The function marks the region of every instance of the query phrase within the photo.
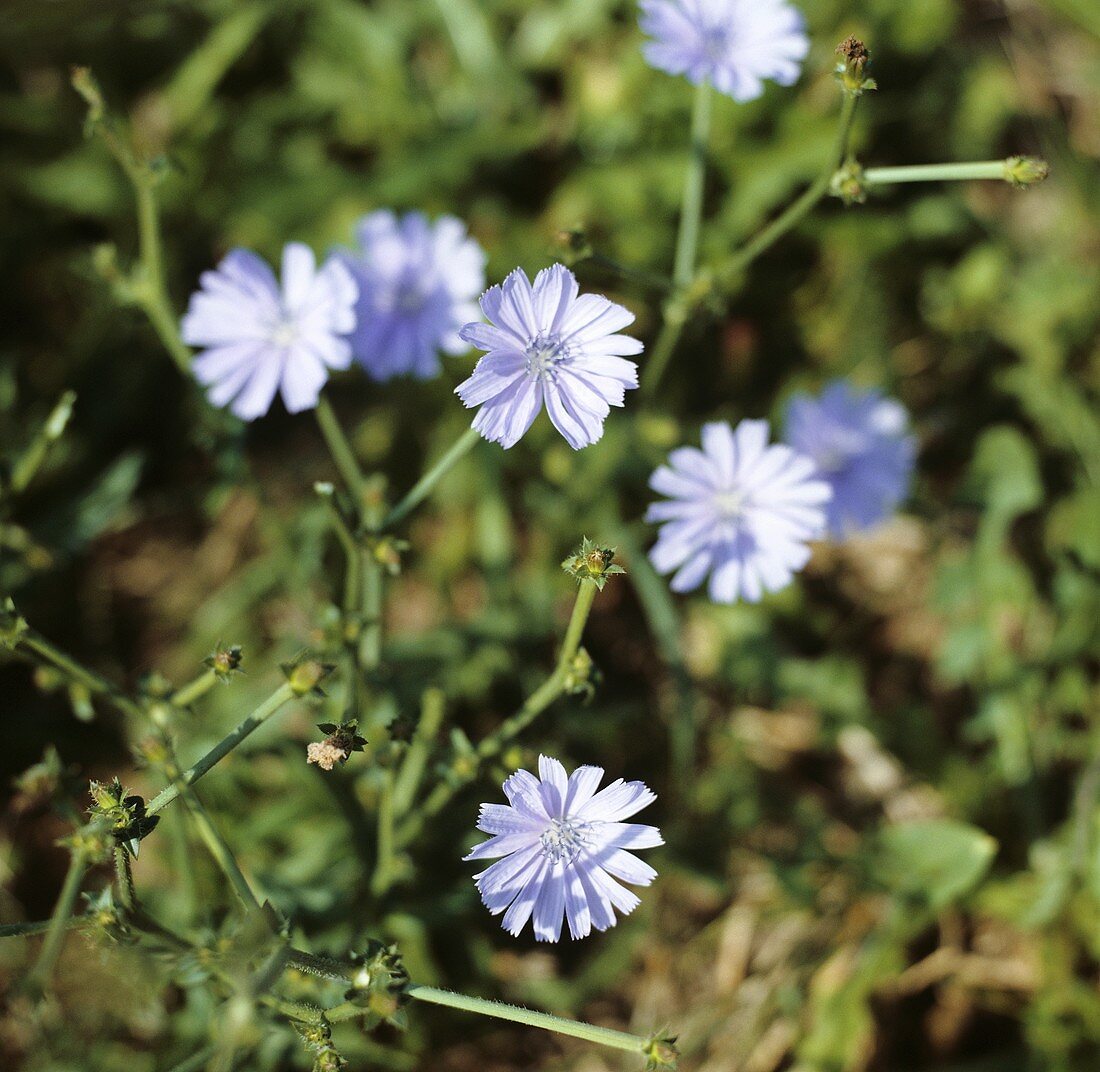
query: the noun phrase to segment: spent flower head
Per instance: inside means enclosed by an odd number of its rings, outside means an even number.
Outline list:
[[[427,379],[440,373],[439,353],[458,355],[467,350],[458,330],[478,315],[476,299],[485,286],[486,255],[460,219],[445,215],[432,222],[421,212],[410,212],[400,217],[385,209],[364,217],[357,226],[358,252],[344,259],[358,283],[357,323],[350,339],[354,355],[369,375],[380,382],[401,374]]]
[[[203,660],[203,665],[212,670],[220,682],[228,684],[235,673],[245,673],[241,667],[243,659],[243,651],[241,645],[229,645],[219,642],[210,656]]]
[[[641,28],[651,39],[644,45],[644,55],[651,65],[670,74],[686,76],[691,83],[711,82],[717,90],[742,103],[762,95],[766,79],[787,87],[797,80],[802,62],[810,46],[801,12],[786,0],[641,0]]]
[[[278,390],[288,411],[295,413],[315,407],[331,370],[348,368],[352,349],[344,336],[355,328],[356,283],[346,266],[332,257],[318,269],[311,249],[300,243],[290,243],[283,249],[281,286],[268,264],[253,252],[236,248],[221,261],[216,270],[203,273],[181,324],[183,341],[204,350],[194,359],[193,372],[215,406],[227,406],[242,420],[250,421],[267,414]]]
[[[580,295],[575,275],[560,263],[538,273],[533,284],[521,268],[512,272],[501,286],[492,286],[479,301],[490,323],[469,323],[461,330],[462,339],[487,352],[479,361],[471,376],[455,390],[467,408],[481,406],[472,426],[485,438],[509,449],[525,434],[544,405],[553,424],[575,450],[599,441],[611,406],[623,406],[626,390],[637,387],[637,364],[624,358],[641,353],[642,343],[619,332],[636,319],[630,311],[597,294]]]
[[[831,494],[829,485],[815,473],[813,462],[785,445],[770,445],[768,421],[744,420],[735,428],[724,422],[707,423],[702,430],[702,448],[682,447],[672,451],[667,462],[652,474],[649,486],[670,499],[651,504],[645,519],[663,524],[649,556],[659,574],[674,573],[670,587],[679,593],[696,589],[709,574],[709,597],[717,603],[758,602],[765,593],[783,589],[810,558],[808,543],[825,533],[825,506]]]
[[[854,97],[861,96],[864,92],[877,89],[877,82],[872,78],[866,76],[865,69],[870,59],[870,54],[863,42],[854,36],[849,36],[837,46],[835,52],[840,58],[835,69],[836,78],[846,93]]]
[[[821,478],[829,484],[833,493],[827,505],[829,533],[838,540],[854,532],[866,530],[890,516],[907,495],[915,462],[915,441],[908,431],[908,417],[901,404],[876,390],[859,390],[844,379],[831,382],[817,398],[804,395],[793,397],[787,408],[785,441],[793,448],[813,461]]]
[[[656,795],[642,783],[619,780],[596,792],[604,774],[603,768],[582,765],[569,776],[558,760],[539,756],[539,777],[519,769],[502,784],[509,804],[482,804],[477,828],[494,836],[472,849],[465,860],[500,858],[474,878],[484,903],[493,915],[503,914],[502,927],[516,937],[531,919],[536,940],[558,942],[565,917],[572,938],[579,939],[616,925],[616,914],[628,914],[641,902],[617,880],[648,887],[657,873],[630,851],[664,844],[657,827],[622,822],[654,801]]]

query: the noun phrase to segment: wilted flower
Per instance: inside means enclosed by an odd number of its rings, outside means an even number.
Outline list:
[[[796,450],[811,459],[834,493],[827,507],[830,534],[836,538],[869,528],[890,515],[907,494],[915,459],[915,442],[908,432],[908,417],[901,404],[875,390],[858,390],[842,379],[829,383],[818,399],[799,395],[790,401],[786,416],[786,441]]]
[[[669,465],[659,467],[650,478],[650,487],[671,499],[650,505],[646,520],[664,523],[649,558],[662,575],[675,571],[670,587],[679,592],[694,590],[710,574],[709,595],[714,602],[759,601],[765,592],[780,591],[811,557],[808,542],[824,534],[826,523],[825,506],[831,496],[829,485],[816,475],[812,461],[783,445],[768,445],[769,427],[765,420],[743,420],[735,429],[725,421],[706,424],[702,430],[702,448],[680,447],[669,454]]]
[[[478,315],[476,296],[484,289],[486,255],[477,242],[468,235],[464,222],[446,215],[432,222],[420,212],[411,212],[399,217],[386,209],[366,216],[357,227],[359,254],[346,260],[358,283],[357,323],[350,339],[355,358],[374,379],[382,381],[401,374],[427,379],[440,373],[439,353],[462,354],[466,349],[458,330]]]
[[[467,407],[482,406],[472,425],[483,437],[509,448],[520,440],[544,404],[553,424],[575,450],[596,442],[603,435],[603,423],[613,406],[623,406],[625,390],[637,387],[637,365],[623,357],[640,353],[643,344],[618,332],[635,321],[632,312],[594,293],[578,296],[578,285],[573,273],[559,263],[537,274],[533,286],[522,268],[512,272],[501,286],[492,286],[480,299],[481,308],[491,323],[469,323],[461,330],[462,339],[487,352],[456,392]]]
[[[801,13],[786,0],[641,0],[641,28],[652,38],[644,47],[645,58],[655,67],[674,75],[684,74],[694,85],[706,81],[741,103],[762,95],[764,79],[770,79],[784,86],[791,85],[798,78],[801,63],[810,48]]]
[[[532,917],[536,940],[557,942],[560,938],[564,913],[572,939],[586,938],[593,928],[603,931],[616,924],[615,910],[627,915],[641,902],[616,879],[647,887],[657,873],[630,851],[664,844],[657,827],[621,822],[655,801],[655,794],[642,783],[617,780],[596,793],[605,772],[599,767],[581,766],[569,776],[559,761],[540,755],[538,779],[526,770],[518,770],[502,784],[509,805],[482,804],[477,828],[495,836],[475,847],[464,859],[469,860],[504,857],[474,877],[485,905],[495,915],[504,913],[502,927],[517,937]]]
[[[318,270],[312,251],[302,243],[289,243],[283,250],[281,287],[267,263],[250,250],[233,249],[214,270],[202,273],[200,290],[194,293],[181,325],[183,340],[189,345],[206,349],[194,359],[193,371],[215,406],[227,406],[242,420],[253,420],[267,413],[278,390],[289,412],[295,413],[314,407],[331,369],[344,369],[351,363],[351,346],[343,337],[355,327],[356,284],[346,266],[331,258]]]

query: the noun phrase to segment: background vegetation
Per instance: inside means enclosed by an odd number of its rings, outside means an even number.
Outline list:
[[[719,259],[788,202],[827,160],[836,125],[832,46],[853,31],[870,45],[880,90],[861,102],[853,147],[865,165],[1045,155],[1053,178],[1026,194],[997,183],[894,188],[850,209],[832,200],[750,268],[719,311],[692,320],[659,398],[612,415],[602,444],[574,455],[543,421],[510,453],[480,444],[409,525],[405,572],[388,587],[383,701],[371,712],[367,750],[329,777],[303,761],[321,712],[299,703],[204,782],[204,800],[248,873],[318,949],[347,950],[370,934],[398,940],[415,978],[646,1032],[666,1024],[678,1031],[686,1069],[1086,1069],[1100,1060],[1100,643],[1100,9],[1088,0],[818,0],[805,5],[814,45],[800,84],[746,106],[717,101],[701,256]],[[220,639],[243,645],[247,675],[213,692],[173,727],[183,756],[198,755],[279,684],[278,662],[325,640],[341,559],[311,485],[334,474],[313,420],[277,413],[249,428],[215,422],[112,278],[136,250],[132,191],[101,144],[81,137],[86,107],[69,86],[69,64],[88,64],[148,155],[165,159],[160,199],[170,295],[179,310],[202,271],[234,244],[274,257],[287,239],[343,244],[359,214],[383,205],[461,215],[488,251],[494,282],[519,263],[532,271],[565,256],[559,233],[579,226],[606,257],[667,274],[685,159],[691,87],[644,66],[633,3],[617,0],[12,1],[0,37],[0,454],[18,458],[63,392],[77,392],[72,422],[28,490],[0,506],[0,587],[37,629],[107,677],[135,690],[150,672],[184,683]],[[920,441],[919,473],[906,514],[862,540],[820,551],[801,580],[762,607],[727,608],[645,595],[645,477],[670,446],[693,439],[702,419],[780,414],[786,396],[838,374],[888,389],[910,409]],[[461,855],[473,841],[477,801],[495,798],[502,772],[542,750],[650,782],[661,796],[647,817],[667,834],[643,908],[607,935],[550,948],[508,938],[480,906]],[[584,533],[619,547],[628,572],[598,597],[585,642],[603,676],[593,701],[563,700],[412,846],[406,879],[379,901],[366,894],[358,808],[373,806],[389,721],[414,718],[426,685],[445,690],[448,730],[477,739],[507,717],[548,671],[573,592],[557,565]],[[64,876],[65,802],[84,811],[87,779],[118,776],[148,797],[164,784],[134,761],[132,735],[109,709],[12,659],[0,666],[7,804],[0,829],[1,919],[47,918]],[[130,949],[73,936],[65,946],[52,1008],[36,1011],[13,986],[36,944],[0,942],[0,976],[9,990],[0,1036],[7,1067],[155,1071],[196,1051],[225,1010]],[[409,1032],[340,1030],[338,1041],[357,1069],[616,1069],[632,1058],[445,1010],[414,1008]],[[400,494],[469,421],[450,391],[471,363],[460,357],[436,383],[376,386],[350,373],[329,390],[364,462]],[[166,919],[221,927],[222,879],[199,848],[187,853],[181,812],[145,843],[135,873],[150,905]],[[293,1069],[309,1061],[286,1025],[261,1018],[246,1036],[239,1068]],[[629,304],[652,341],[661,296],[590,261],[577,265],[583,284]],[[674,773],[668,734],[687,709],[699,725],[696,771]],[[66,775],[13,781],[55,745]]]

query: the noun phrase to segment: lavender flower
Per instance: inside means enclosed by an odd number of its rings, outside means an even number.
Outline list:
[[[289,412],[295,413],[314,407],[331,370],[349,367],[352,350],[343,336],[354,327],[355,282],[345,267],[331,258],[318,271],[312,251],[300,243],[289,243],[283,250],[281,288],[268,264],[250,250],[234,249],[221,261],[216,270],[204,272],[181,325],[183,341],[192,346],[206,348],[194,359],[193,372],[215,406],[228,406],[240,418],[249,422],[267,413],[278,389]]]
[[[480,299],[481,308],[491,323],[468,323],[459,334],[469,343],[485,351],[470,377],[455,390],[467,407],[482,406],[472,425],[485,438],[510,449],[526,432],[544,403],[553,424],[575,450],[599,441],[611,406],[623,406],[625,390],[637,387],[637,365],[623,357],[641,353],[641,342],[617,332],[634,321],[633,313],[600,295],[579,295],[574,274],[559,263],[537,274],[533,286],[522,268],[512,272],[501,286],[492,286]]]
[[[401,374],[430,379],[441,371],[438,353],[459,354],[467,351],[458,329],[478,316],[476,297],[485,287],[486,254],[468,233],[464,222],[446,215],[433,222],[417,211],[399,217],[387,210],[372,213],[361,220],[357,228],[360,256],[345,260],[355,275],[360,289],[356,328],[351,338],[355,358],[374,379],[382,381]]]
[[[866,530],[889,516],[906,496],[915,462],[915,441],[907,434],[908,418],[903,406],[875,390],[858,390],[842,379],[830,383],[817,400],[803,395],[790,400],[786,416],[786,441],[796,450],[813,460],[821,477],[830,484],[833,494],[827,508],[830,534],[839,539],[855,531]]]
[[[569,777],[559,761],[540,755],[538,779],[526,770],[518,770],[502,784],[509,805],[482,804],[477,828],[494,836],[474,848],[464,859],[501,858],[475,877],[483,902],[493,915],[504,913],[502,927],[517,937],[532,916],[536,940],[557,942],[560,938],[564,912],[572,939],[587,937],[593,928],[603,932],[616,924],[615,909],[627,915],[641,902],[615,879],[643,886],[650,885],[657,873],[629,851],[664,844],[657,827],[621,822],[652,803],[656,795],[642,783],[617,780],[596,793],[605,771],[595,766],[580,766]]]
[[[702,430],[702,448],[681,447],[669,454],[669,465],[659,467],[651,476],[650,487],[671,499],[651,504],[645,519],[664,523],[649,558],[662,575],[676,571],[670,585],[675,592],[695,590],[709,573],[709,595],[714,602],[759,601],[765,592],[782,590],[811,557],[807,542],[824,534],[826,523],[825,505],[831,496],[829,485],[815,474],[813,462],[784,445],[768,445],[769,427],[765,420],[743,420],[735,429],[725,422],[705,424]]]
[[[644,46],[645,57],[652,66],[675,75],[684,74],[694,85],[706,81],[741,103],[761,96],[765,78],[787,87],[797,79],[809,46],[801,13],[786,0],[641,0],[641,28],[653,39]]]

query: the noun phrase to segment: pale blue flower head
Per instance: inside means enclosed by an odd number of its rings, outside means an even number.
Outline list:
[[[717,603],[758,602],[765,593],[783,589],[810,558],[809,542],[823,535],[826,525],[826,505],[832,493],[827,483],[817,476],[813,462],[785,445],[769,445],[769,425],[765,420],[744,420],[735,428],[724,422],[707,423],[702,430],[702,450],[685,446],[670,452],[668,463],[653,472],[649,486],[670,499],[651,504],[645,520],[663,523],[649,559],[660,574],[674,573],[670,587],[679,593],[696,589],[709,574],[709,597]]]
[[[627,915],[641,902],[617,880],[648,887],[657,873],[629,850],[650,848],[663,844],[659,830],[652,826],[622,822],[657,799],[642,782],[617,780],[597,792],[605,771],[597,766],[580,766],[569,777],[559,761],[540,755],[539,778],[525,770],[518,770],[502,784],[509,804],[482,804],[477,829],[494,836],[472,849],[465,860],[498,859],[474,878],[484,903],[493,915],[503,914],[502,927],[517,937],[532,918],[536,940],[555,942],[561,937],[564,914],[572,939],[585,938],[594,929],[603,932],[617,923],[615,912]]]
[[[233,249],[214,270],[203,273],[180,326],[184,343],[204,350],[194,359],[193,372],[216,407],[228,406],[240,418],[249,422],[267,413],[278,390],[289,412],[295,413],[314,407],[331,370],[349,367],[352,350],[344,337],[355,325],[356,286],[346,267],[331,258],[318,270],[312,251],[301,243],[290,243],[283,249],[281,285],[266,262],[250,250]]]
[[[829,532],[836,539],[870,528],[891,515],[907,495],[915,462],[915,441],[908,433],[908,416],[900,403],[874,390],[859,390],[843,379],[831,382],[817,398],[796,395],[787,406],[785,442],[814,462],[821,477],[829,483],[834,493],[828,507]]]
[[[365,216],[357,226],[358,253],[346,259],[360,288],[356,327],[351,339],[354,356],[372,378],[381,381],[404,375],[424,379],[436,376],[441,370],[439,353],[454,355],[467,351],[458,330],[478,315],[476,299],[485,286],[486,255],[461,220],[447,215],[431,221],[421,212],[409,212],[400,217],[385,209]]]
[[[637,364],[624,358],[641,353],[642,343],[618,332],[635,321],[632,312],[600,295],[578,295],[578,285],[573,273],[560,264],[539,272],[532,284],[522,269],[513,270],[502,286],[492,286],[480,299],[481,308],[491,323],[468,323],[461,331],[462,339],[487,352],[456,392],[467,407],[482,406],[472,425],[485,438],[511,448],[524,434],[544,405],[554,426],[575,450],[600,440],[610,407],[624,405],[625,390],[637,387]]]
[[[808,53],[809,43],[800,11],[785,0],[641,0],[641,29],[652,38],[644,46],[645,57],[652,66],[675,75],[684,75],[695,85],[707,80],[719,91],[742,103],[761,96],[765,79],[788,87],[799,77],[801,62]]]

